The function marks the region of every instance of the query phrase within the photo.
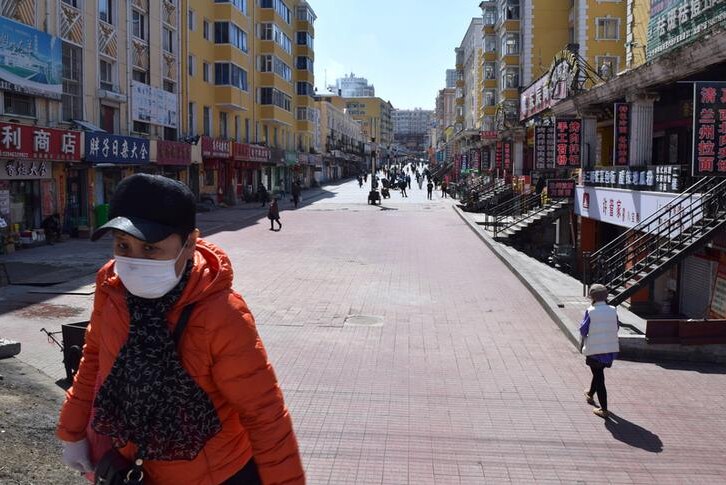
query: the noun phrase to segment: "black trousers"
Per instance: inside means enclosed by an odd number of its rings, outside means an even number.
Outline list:
[[[262,485],[262,484],[255,461],[252,458],[244,467],[233,476],[227,480],[221,485]]]
[[[591,370],[593,375],[589,392],[592,397],[596,392],[601,409],[607,410],[607,393],[605,383],[604,366],[600,365],[596,365],[589,364]]]

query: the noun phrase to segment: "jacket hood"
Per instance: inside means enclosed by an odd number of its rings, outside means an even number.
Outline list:
[[[205,299],[216,293],[230,290],[233,282],[233,271],[231,262],[225,252],[215,245],[202,239],[197,239],[193,268],[187,284],[177,305],[185,305]],[[112,259],[99,270],[97,277],[97,287],[102,288],[112,294],[124,295],[125,289],[114,268],[115,261]]]

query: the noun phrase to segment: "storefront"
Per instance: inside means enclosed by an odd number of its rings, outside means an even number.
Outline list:
[[[62,188],[68,174],[67,165],[80,160],[80,132],[9,123],[0,123],[0,162],[3,166],[0,170],[0,215],[7,225],[5,229],[8,234],[20,237],[20,233],[40,229],[45,218],[57,213],[62,214],[65,204]]]
[[[130,137],[101,133],[93,133],[87,132],[85,136],[84,149],[84,159],[93,166],[91,171],[90,200],[85,202],[82,197],[77,197],[74,193],[78,191],[83,183],[83,170],[79,170],[73,179],[69,175],[69,205],[75,213],[82,214],[82,207],[84,203],[94,208],[91,217],[86,216],[85,225],[82,220],[75,221],[75,230],[80,237],[84,237],[91,227],[97,227],[106,221],[108,214],[108,205],[120,181],[124,178],[140,171],[148,172],[152,169],[150,165],[150,140],[141,138]]]
[[[157,173],[189,185],[189,167],[191,164],[191,145],[187,143],[162,140],[157,140],[151,144],[151,160],[157,167]]]
[[[270,149],[266,147],[240,143],[233,143],[233,154],[235,174],[236,196],[239,201],[252,201],[257,190],[261,179],[261,175],[270,159]]]
[[[234,171],[232,165],[232,141],[217,138],[203,137],[201,139],[202,148],[203,170],[203,184],[201,190],[201,197],[204,201],[205,198],[212,200],[216,203],[223,202],[229,204],[235,202]]]

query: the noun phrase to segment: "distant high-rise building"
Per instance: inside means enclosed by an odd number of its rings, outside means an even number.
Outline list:
[[[446,72],[446,88],[456,88],[457,73],[456,69],[447,69]]]
[[[420,108],[412,110],[394,110],[392,114],[394,135],[398,135],[423,134],[427,133],[431,126],[433,119],[434,112],[431,110],[424,110]]]
[[[357,77],[352,72],[349,76],[345,76],[336,80],[336,84],[328,87],[329,91],[336,95],[344,97],[375,97],[375,89],[372,84],[368,84],[368,79],[361,77]]]

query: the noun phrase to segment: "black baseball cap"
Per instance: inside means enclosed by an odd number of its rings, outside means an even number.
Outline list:
[[[194,195],[186,185],[178,181],[160,175],[136,174],[121,180],[110,202],[109,221],[95,231],[91,237],[94,242],[111,230],[119,230],[146,242],[153,243],[163,240],[173,234],[178,234],[184,237],[196,229],[196,203]]]

